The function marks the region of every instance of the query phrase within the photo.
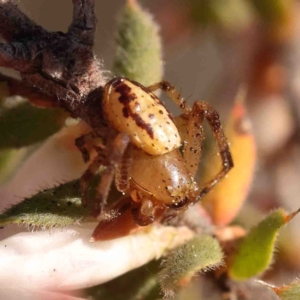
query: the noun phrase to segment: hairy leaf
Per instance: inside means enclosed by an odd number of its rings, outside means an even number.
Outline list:
[[[300,299],[300,280],[298,279],[297,279],[292,282],[292,283],[278,287],[271,285],[268,284],[262,281],[259,281],[261,284],[266,286],[276,293],[278,297],[282,300],[295,300]]]
[[[106,283],[86,290],[86,294],[93,299],[100,299],[121,300],[125,299],[130,300],[151,300],[160,299],[160,289],[157,280],[157,275],[159,271],[159,261],[153,261],[148,264],[123,275],[113,280]]]
[[[9,98],[4,101],[2,101],[0,109],[0,148],[18,148],[30,145],[41,141],[45,139],[56,132],[62,127],[64,119],[62,111],[58,109],[42,109],[33,106],[25,100],[17,97]]]
[[[170,253],[163,262],[163,268],[159,275],[159,279],[162,289],[166,296],[174,296],[177,290],[181,287],[186,285],[196,273],[202,271],[204,272],[209,269],[218,267],[223,261],[223,254],[220,246],[217,240],[210,236],[206,235],[202,235],[177,248]]]
[[[229,276],[236,280],[244,280],[260,274],[268,268],[272,261],[275,244],[279,229],[293,218],[298,212],[298,211],[288,216],[283,209],[278,209],[270,214],[249,232],[241,241],[236,252],[233,256],[229,268]]]
[[[161,81],[163,72],[161,42],[158,30],[158,25],[153,21],[153,17],[139,6],[136,1],[130,0],[132,1],[127,1],[126,5],[119,19],[116,36],[116,50],[113,67],[113,74],[126,77],[132,80],[135,80],[146,86]]]
[[[9,224],[18,224],[20,225],[46,228],[61,227],[79,223],[87,214],[87,209],[81,205],[81,198],[79,192],[79,180],[60,185],[57,187],[45,190],[38,193],[29,199],[26,199],[18,204],[13,206],[0,215],[0,227]]]
[[[30,152],[28,148],[24,148],[20,149],[6,149],[0,150],[0,184],[9,180],[14,173],[15,169],[22,163],[24,159],[28,154]]]

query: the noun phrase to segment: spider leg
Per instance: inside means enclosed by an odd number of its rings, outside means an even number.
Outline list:
[[[199,101],[195,102],[192,109],[190,107],[187,102],[175,88],[175,87],[166,81],[161,81],[146,88],[152,92],[158,89],[164,90],[168,96],[183,112],[183,114],[175,119],[176,127],[177,125],[181,137],[184,142],[183,156],[186,162],[187,168],[191,175],[195,176],[201,156],[202,144],[204,137],[203,127],[202,124],[205,118],[206,118],[213,132],[214,138],[216,139],[219,149],[222,161],[222,170],[199,191],[192,202],[198,201],[216,184],[224,177],[233,166],[233,163],[228,143],[221,126],[218,113],[206,102]]]
[[[132,161],[132,147],[128,146],[124,154],[121,159],[120,163],[116,166],[115,180],[115,184],[118,191],[125,193],[129,191],[130,185],[130,179],[129,177],[130,169]]]
[[[82,203],[85,207],[88,204],[87,193],[90,186],[90,184],[95,175],[99,169],[101,165],[103,165],[105,160],[105,156],[104,153],[100,152],[99,151],[97,156],[89,166],[88,168],[82,176],[80,180],[80,186],[82,197]]]
[[[125,134],[119,133],[110,145],[109,149],[113,149],[109,154],[105,153],[106,149],[101,148],[97,148],[98,152],[97,156],[89,166],[88,168],[82,176],[80,181],[80,185],[82,196],[82,205],[88,205],[87,192],[90,186],[90,183],[101,166],[105,166],[105,170],[101,172],[101,178],[99,183],[97,187],[97,195],[95,201],[95,205],[92,212],[94,216],[98,216],[105,205],[110,187],[115,174],[115,169],[119,163],[122,158],[125,151],[130,140],[129,136]]]
[[[197,170],[200,159],[201,153],[201,146],[204,138],[202,125],[203,119],[195,122],[194,113],[194,107],[192,111],[185,99],[182,97],[180,92],[176,90],[173,85],[166,81],[162,81],[152,85],[146,88],[153,92],[158,89],[162,89],[168,96],[183,112],[183,114],[175,118],[174,121],[179,131],[181,138],[184,142],[184,150],[183,155],[187,163],[187,169],[194,177]]]
[[[183,98],[180,92],[176,90],[174,86],[166,80],[162,81],[147,87],[147,89],[151,91],[152,92],[158,89],[160,89],[164,91],[167,95],[174,103],[183,113],[183,114],[174,118],[174,121],[179,132],[180,136],[183,141],[185,141],[187,136],[188,136],[188,132],[187,127],[189,122],[188,117],[192,109],[191,108],[188,104],[185,98]]]
[[[195,173],[197,169],[200,158],[201,150],[201,144],[204,138],[203,133],[202,123],[205,117],[208,122],[211,128],[219,149],[219,153],[222,161],[222,169],[217,173],[215,177],[205,184],[205,187],[199,191],[196,192],[195,199],[191,202],[196,202],[200,200],[206,194],[225,176],[234,165],[233,162],[228,143],[221,125],[218,113],[213,109],[211,105],[202,101],[198,101],[194,103],[188,125],[189,135],[187,139],[186,147],[186,151],[184,151],[184,157],[186,160],[187,164]],[[199,153],[195,151],[199,149]]]
[[[113,141],[111,147],[108,147],[108,149],[112,149],[110,153],[106,156],[105,161],[103,164],[105,166],[105,170],[101,174],[101,178],[99,183],[97,187],[97,194],[94,205],[93,214],[95,217],[99,217],[100,213],[102,212],[106,202],[110,188],[112,182],[114,178],[117,165],[119,164],[130,142],[130,136],[124,133],[119,133]]]
[[[205,114],[201,112],[200,114],[198,111],[198,105],[196,105],[197,101],[194,105],[185,125],[183,128],[182,126],[180,134],[184,141],[183,146],[183,156],[186,163],[186,167],[190,173],[192,177],[195,177],[201,157],[202,149],[202,145],[204,138],[204,130],[202,125],[204,120]]]
[[[185,113],[189,113],[191,110],[186,100],[186,99],[183,98],[180,92],[176,90],[176,89],[172,84],[167,81],[164,80],[162,81],[147,87],[147,89],[151,91],[152,92],[158,89],[159,89],[163,90],[174,103]]]
[[[91,141],[95,138],[98,137],[96,133],[93,131],[89,132],[89,133],[82,135],[75,139],[75,144],[81,153],[84,161],[86,164],[90,159],[90,154],[88,150],[85,145],[90,141]],[[99,153],[99,150],[98,151]]]

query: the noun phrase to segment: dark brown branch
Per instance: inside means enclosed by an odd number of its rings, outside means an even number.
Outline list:
[[[52,100],[44,106],[48,107],[54,101],[58,105],[68,110],[72,116],[78,117],[84,120],[93,127],[99,120],[99,116],[102,112],[99,103],[101,99],[102,87],[105,83],[103,72],[100,68],[99,62],[95,58],[92,49],[96,23],[96,18],[94,12],[94,0],[73,0],[73,20],[67,33],[57,32],[49,32],[45,30],[39,30],[39,27],[32,22],[25,15],[21,13],[15,5],[10,2],[6,3],[0,0],[0,8],[2,11],[3,20],[0,20],[1,29],[4,36],[8,39],[21,38],[12,43],[0,45],[0,66],[9,67],[18,70],[23,82],[27,85],[35,88],[34,94],[38,88],[39,94],[44,94]],[[34,99],[38,99],[34,95],[30,95],[30,90],[26,90],[29,100],[34,103]],[[12,32],[13,27],[17,27],[15,36]],[[32,33],[27,36],[22,38],[24,32]],[[4,26],[9,26],[7,35]],[[22,96],[26,92],[22,91]],[[26,28],[19,29],[22,26]]]
[[[18,80],[2,74],[0,72],[0,82],[5,82],[7,86],[9,94],[9,96],[14,96],[18,95],[28,99],[29,101],[35,105],[45,107],[55,107],[59,106],[59,104],[56,97],[51,97],[41,93],[35,88],[27,85],[22,82]]]
[[[0,43],[0,62],[1,66],[8,68],[11,68],[21,72],[28,70],[31,66],[30,65],[31,57],[29,49],[25,45],[20,43],[16,43],[4,44]]]
[[[36,24],[23,13],[19,9],[15,3],[14,5],[14,1],[10,1],[0,0],[0,35],[8,42],[24,39],[29,36],[33,36],[37,39],[46,33],[46,30]]]
[[[94,0],[73,0],[73,20],[69,28],[68,33],[70,36],[78,40],[78,42],[92,46],[94,42],[94,38],[96,26],[96,17],[94,11]]]

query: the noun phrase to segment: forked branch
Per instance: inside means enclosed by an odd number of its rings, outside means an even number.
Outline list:
[[[14,1],[4,0],[0,0],[0,35],[9,43],[5,44],[0,44],[0,66],[14,69],[20,72],[23,82],[32,87],[38,88],[41,93],[51,97],[55,97],[58,104],[73,113],[78,114],[77,107],[79,102],[86,100],[92,92],[104,84],[105,80],[102,73],[99,62],[96,60],[92,51],[96,22],[96,18],[94,12],[94,0],[73,0],[73,19],[71,24],[67,33],[57,32],[49,32],[37,25],[19,10]]]

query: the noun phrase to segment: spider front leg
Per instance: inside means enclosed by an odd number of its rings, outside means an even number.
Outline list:
[[[167,81],[164,80],[162,81],[147,87],[148,90],[152,92],[159,89],[163,90],[174,103],[185,113],[189,113],[191,110],[186,100],[182,97],[180,92],[176,90],[176,89],[172,84]]]
[[[117,166],[120,162],[127,147],[130,141],[130,137],[126,134],[120,132],[113,140],[113,141],[106,146],[106,149],[99,149],[99,154],[91,164],[87,170],[83,175],[80,182],[82,195],[83,195],[83,205],[87,205],[87,193],[89,184],[95,175],[101,165],[106,168],[101,173],[101,178],[99,183],[97,187],[97,193],[92,210],[92,215],[98,218],[106,203],[106,202],[110,188],[112,182],[115,174],[115,170]]]
[[[96,157],[82,176],[80,180],[80,188],[82,196],[82,201],[81,199],[82,205],[87,206],[88,202],[88,198],[87,196],[88,190],[90,186],[92,180],[96,174],[99,169],[101,165],[103,165],[105,160],[104,153],[98,153],[97,157]]]
[[[212,107],[210,104],[202,101],[196,101],[194,104],[189,116],[188,129],[188,134],[183,154],[188,168],[189,166],[195,176],[200,159],[201,151],[201,144],[204,138],[202,124],[205,117],[211,128],[217,143],[222,161],[222,169],[214,178],[205,184],[205,187],[196,193],[195,198],[192,202],[197,202],[215,186],[229,171],[234,166],[227,139],[221,125],[219,115]]]
[[[75,139],[75,144],[81,153],[84,161],[86,164],[90,159],[90,154],[86,146],[87,143],[95,138],[96,138],[96,133],[92,131],[86,134],[82,135]]]
[[[183,112],[181,116],[175,120],[177,127],[179,124],[180,134],[184,142],[184,148],[183,153],[188,171],[189,171],[194,177],[198,168],[202,150],[202,143],[204,139],[204,133],[202,124],[205,117],[213,131],[214,138],[216,139],[219,149],[223,165],[222,169],[212,180],[207,183],[203,189],[198,192],[194,201],[195,202],[199,200],[217,183],[226,175],[233,166],[233,162],[227,140],[221,126],[218,113],[206,102],[200,101],[195,102],[192,109],[190,107],[187,102],[175,88],[173,85],[166,81],[161,81],[146,88],[152,92],[158,89],[162,89],[168,96]]]

